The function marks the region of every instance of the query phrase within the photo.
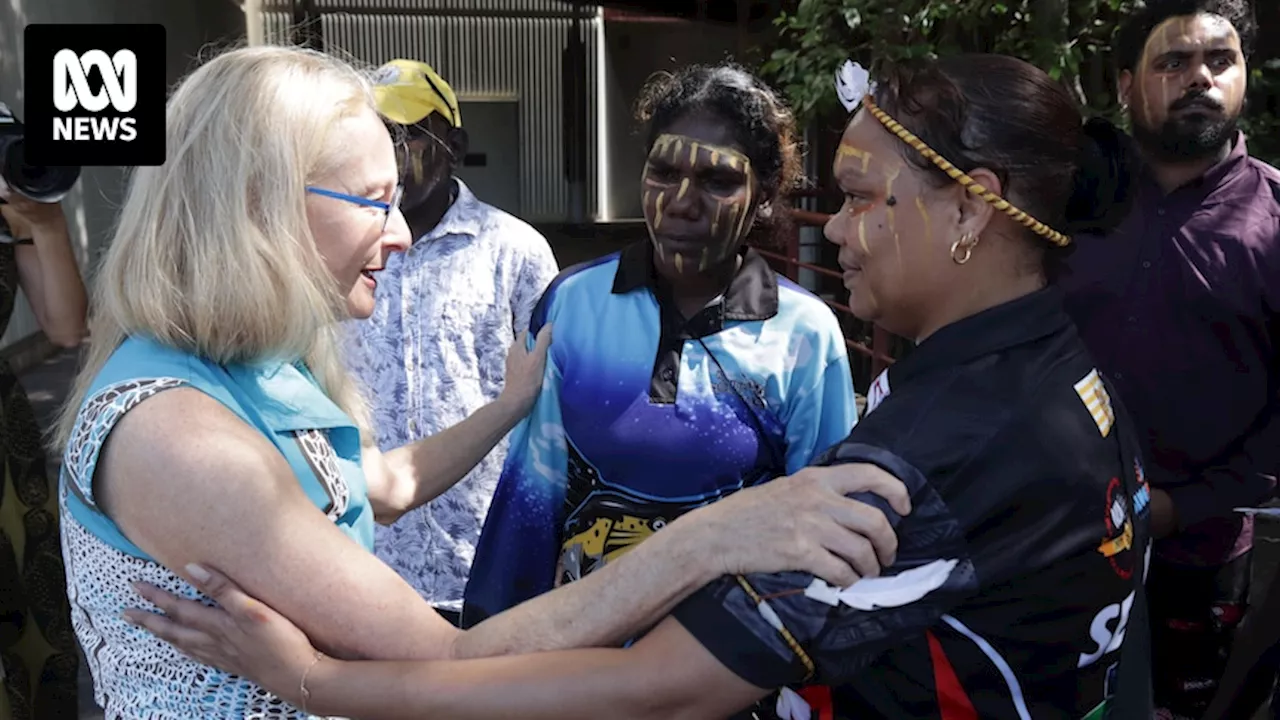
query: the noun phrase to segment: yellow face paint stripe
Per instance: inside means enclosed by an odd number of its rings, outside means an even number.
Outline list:
[[[734,239],[739,240],[741,239],[745,224],[745,220],[750,212],[752,197],[751,189],[749,185],[746,189],[744,202],[739,203],[740,213],[737,224],[734,231]]]
[[[842,143],[837,147],[836,156],[837,161],[846,157],[850,157],[861,160],[870,156],[868,152],[855,147],[846,143]]]
[[[921,197],[916,197],[915,202],[918,210],[925,226],[925,237],[927,241],[932,241],[931,224],[931,219],[923,201]]]
[[[691,147],[690,162],[696,162],[697,151],[704,150],[709,151],[712,164],[719,164],[722,160],[726,161],[730,158],[737,158],[740,163],[748,163],[748,158],[741,152],[731,147],[709,144],[684,136],[664,133],[654,140],[653,150],[659,157],[666,155],[668,150],[675,148],[670,154],[671,160],[678,160],[684,147]]]

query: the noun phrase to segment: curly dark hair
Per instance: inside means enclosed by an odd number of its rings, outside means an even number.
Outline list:
[[[798,184],[802,176],[795,118],[788,106],[771,87],[737,64],[726,63],[715,65],[693,65],[671,73],[661,73],[652,77],[641,92],[636,105],[636,118],[648,127],[646,148],[651,149],[656,138],[674,122],[696,112],[706,112],[728,123],[737,142],[750,160],[762,189],[775,209]]]
[[[1129,208],[1133,160],[1119,128],[1098,117],[1086,122],[1076,101],[1062,85],[1031,64],[1008,56],[975,54],[952,56],[934,61],[921,61],[885,68],[886,79],[876,90],[876,101],[885,111],[962,171],[986,168],[998,176],[1005,198],[1042,222],[1068,235],[1104,232],[1122,221]],[[1059,249],[1027,230],[1027,240],[1042,259],[1041,269],[1052,280],[1057,276],[1066,253],[1074,246]],[[903,157],[941,186],[954,181],[917,151],[902,142]]]
[[[1256,39],[1257,25],[1253,7],[1249,0],[1148,0],[1144,5],[1126,19],[1119,29],[1115,45],[1116,64],[1119,70],[1133,71],[1151,33],[1162,23],[1172,17],[1189,16],[1199,14],[1217,15],[1227,20],[1235,29],[1240,39],[1242,53],[1247,60],[1250,56]]]

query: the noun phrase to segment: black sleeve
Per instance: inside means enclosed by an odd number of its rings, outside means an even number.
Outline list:
[[[899,537],[898,561],[879,578],[862,580],[847,591],[833,588],[809,574],[797,572],[724,577],[690,597],[672,615],[722,663],[749,683],[767,689],[805,681],[833,685],[846,681],[885,650],[907,638],[916,637],[977,589],[977,578],[960,523],[920,471],[898,455],[876,446],[847,442],[832,449],[816,464],[871,463],[902,479],[911,495],[913,510],[907,518],[899,517],[883,499],[868,493],[854,496],[885,511]]]

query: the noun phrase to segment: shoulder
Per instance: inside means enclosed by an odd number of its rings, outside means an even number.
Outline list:
[[[981,360],[923,382],[906,382],[865,415],[833,457],[847,461],[852,448],[872,446],[900,459],[901,466],[881,465],[905,480],[901,467],[910,467],[927,480],[981,550],[984,567],[998,575],[1031,567],[1043,567],[1069,554],[1090,554],[1102,535],[1108,484],[1131,473],[1121,458],[1136,455],[1134,436],[1114,394],[1082,348],[1062,345],[1038,358],[1010,357]],[[1006,550],[1011,533],[1036,546],[1021,554]]]
[[[96,503],[95,478],[99,464],[110,455],[140,473],[160,472],[176,482],[207,466],[218,468],[218,473],[239,472],[247,463],[260,469],[266,457],[252,450],[271,451],[269,443],[226,405],[234,401],[230,393],[216,382],[211,382],[199,363],[141,363],[122,370],[116,361],[130,357],[129,348],[122,346],[123,354],[117,352],[95,379],[80,405],[64,458],[65,473],[88,504]]]
[[[279,518],[283,502],[298,485],[288,461],[268,439],[211,396],[191,387],[178,387],[146,399],[117,420],[101,440],[100,458],[89,468],[91,481],[76,486],[93,490],[84,499],[109,520],[111,529],[101,528],[109,538],[119,532],[116,542],[164,562],[166,549],[192,547],[193,537],[223,530],[204,522],[218,507],[246,522],[271,522]]]
[[[518,256],[522,256],[535,253],[550,252],[549,243],[541,233],[527,222],[476,198],[472,207],[476,214],[480,234],[491,239],[500,244],[503,249]]]
[[[1227,276],[1246,277],[1267,289],[1280,279],[1280,170],[1257,158],[1247,157],[1244,165],[1221,190],[1215,192],[1198,212],[1197,232],[1217,260],[1219,270]]]
[[[879,447],[901,458],[931,480],[945,483],[948,474],[982,451],[1010,421],[1012,410],[1005,398],[993,397],[986,374],[969,372],[964,367],[904,382],[897,387],[892,367],[888,373],[888,394],[877,404],[869,407],[847,439],[847,443]]]
[[[1236,240],[1250,246],[1268,246],[1267,249],[1276,249],[1280,224],[1280,170],[1257,158],[1248,157],[1244,169],[1230,185],[1231,190],[1225,201],[1230,210],[1243,221],[1238,227],[1246,227],[1253,231],[1245,233]]]
[[[1251,156],[1247,158],[1244,171],[1241,175],[1243,192],[1237,197],[1233,198],[1239,205],[1258,203],[1258,209],[1272,215],[1280,215],[1280,170],[1260,159]]]
[[[1266,220],[1261,227],[1265,249],[1273,253],[1280,250],[1280,170],[1256,158],[1250,158],[1251,165],[1259,180],[1259,190],[1253,197],[1253,205],[1266,213]]]
[[[876,408],[869,410],[852,432],[851,440],[887,447],[902,456],[936,481],[969,467],[1043,463],[1068,433],[1074,438],[1099,437],[1092,413],[1103,405],[1111,423],[1109,395],[1078,335],[1071,329],[945,370],[934,372],[896,384],[895,367],[888,371],[888,395]]]
[[[601,300],[611,294],[620,256],[619,251],[563,269],[549,284],[534,310],[530,326],[531,334],[546,323],[554,320],[560,309],[576,302],[594,302],[597,306]]]
[[[119,421],[115,434],[146,452],[157,465],[171,469],[178,467],[194,469],[207,465],[218,468],[219,473],[236,472],[246,469],[261,470],[264,465],[270,465],[272,458],[280,459],[274,447],[261,432],[252,427],[220,401],[201,389],[188,386],[179,386],[141,402]]]
[[[1248,160],[1248,166],[1250,171],[1262,182],[1268,185],[1270,189],[1274,190],[1280,187],[1280,170],[1266,162],[1256,157],[1250,156]]]
[[[842,339],[843,333],[834,310],[828,303],[803,287],[783,276],[775,274],[778,282],[778,311],[777,320],[788,325],[796,332]]]
[[[86,401],[93,396],[105,393],[119,394],[129,387],[134,392],[142,392],[144,388],[160,389],[180,385],[192,385],[202,389],[219,387],[222,383],[213,364],[189,352],[142,337],[128,337],[116,348],[91,383]]]

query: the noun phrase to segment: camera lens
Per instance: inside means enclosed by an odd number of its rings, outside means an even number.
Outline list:
[[[7,143],[0,145],[0,155],[4,163],[0,166],[0,173],[11,188],[28,197],[39,202],[51,203],[60,201],[70,190],[78,179],[80,172],[80,167],[36,166],[25,163],[24,140],[20,137],[10,137]]]

